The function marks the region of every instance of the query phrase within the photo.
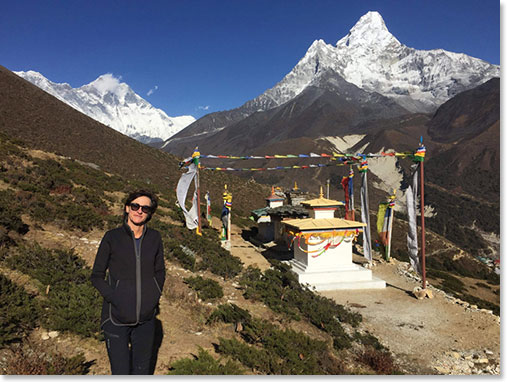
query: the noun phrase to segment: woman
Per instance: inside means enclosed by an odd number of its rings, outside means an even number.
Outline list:
[[[161,293],[165,279],[165,271],[162,240],[159,232],[145,226],[156,210],[158,203],[156,196],[148,191],[140,190],[129,194],[124,206],[124,222],[122,226],[106,232],[100,244],[92,270],[91,281],[104,298],[101,317],[101,327],[104,333],[112,374],[150,374],[150,366],[155,330],[155,318]]]

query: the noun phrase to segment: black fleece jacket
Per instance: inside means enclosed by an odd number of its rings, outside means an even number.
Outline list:
[[[159,232],[145,226],[138,251],[136,247],[134,234],[128,225],[124,224],[123,226],[106,232],[100,244],[93,267],[91,277],[91,282],[104,298],[101,317],[101,327],[108,319],[118,326],[132,326],[149,320],[156,315],[159,300],[165,279],[165,271],[162,240]],[[106,282],[106,270],[108,270],[108,276]]]

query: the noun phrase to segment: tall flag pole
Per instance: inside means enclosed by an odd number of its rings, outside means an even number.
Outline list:
[[[355,221],[354,201],[353,180],[354,174],[353,167],[354,166],[350,165],[349,172],[349,179],[348,183],[349,193],[349,200],[350,204],[349,208],[350,214],[350,220]]]
[[[384,246],[385,250],[385,257],[386,261],[390,261],[390,247],[392,232],[392,224],[394,215],[395,195],[395,191],[394,189],[389,197],[387,202],[380,202],[377,217],[377,230],[381,241]]]
[[[354,173],[351,164],[348,176],[343,176],[342,179],[341,184],[344,191],[345,197],[345,219],[354,221],[354,206],[353,183],[353,179]]]
[[[225,183],[224,187],[223,198],[223,207],[221,216],[222,224],[222,233],[221,238],[222,242],[228,242],[230,246],[231,234],[231,221],[232,199],[232,194],[227,190],[227,186]]]
[[[392,229],[394,217],[394,213],[395,199],[396,189],[395,191],[394,189],[392,194],[389,198],[389,204],[388,208],[389,212],[389,219],[388,238],[387,236],[388,241],[386,251],[386,261],[390,261],[391,244],[392,234]]]
[[[414,156],[416,160],[420,162],[420,196],[421,204],[420,202],[421,218],[421,257],[422,279],[422,290],[426,289],[426,283],[425,260],[425,230],[424,207],[424,161],[426,150],[425,146],[423,144],[423,137],[421,136],[420,140],[420,144]]]
[[[371,231],[369,211],[368,189],[367,184],[367,180],[368,162],[364,156],[363,159],[358,169],[361,174],[362,179],[361,194],[360,192],[361,200],[361,218],[362,222],[366,224],[366,226],[363,231],[363,248],[364,256],[368,259],[370,264],[372,263]]]
[[[198,151],[198,147],[196,146],[192,155],[192,160],[196,166],[197,167],[196,178],[197,200],[198,225],[196,232],[197,235],[202,236],[201,214],[200,211],[200,181],[199,176],[200,160],[199,162],[200,156],[200,152]]]
[[[342,179],[341,184],[344,191],[345,205],[345,219],[348,220],[349,220],[349,189],[348,185],[349,179],[347,176],[343,176]]]

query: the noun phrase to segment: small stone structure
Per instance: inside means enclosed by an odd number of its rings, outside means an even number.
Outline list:
[[[285,192],[285,194],[287,198],[288,204],[293,206],[297,206],[301,205],[302,202],[308,199],[308,193],[303,191],[299,189],[296,182],[295,181],[294,187],[290,190]]]
[[[294,258],[289,261],[293,271],[297,274],[299,282],[303,284],[308,284],[318,290],[355,289],[374,289],[385,288],[385,281],[373,276],[372,271],[352,262],[352,243],[355,236],[361,232],[365,224],[361,222],[357,222],[333,217],[338,206],[343,205],[342,202],[323,198],[322,190],[319,198],[300,203],[308,209],[310,217],[302,219],[290,219],[282,221],[289,236],[293,239]]]
[[[285,240],[283,227],[281,223],[282,219],[286,218],[307,217],[308,213],[307,210],[300,206],[284,205],[284,197],[276,194],[273,187],[271,195],[266,198],[267,206],[263,208],[251,211],[252,216],[258,225],[258,232],[256,239],[264,243],[273,241],[282,242]]]

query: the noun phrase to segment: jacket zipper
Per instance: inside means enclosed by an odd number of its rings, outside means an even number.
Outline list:
[[[131,230],[136,259],[136,325],[140,320],[141,298],[141,257],[140,259],[142,243],[145,232],[145,228],[142,235],[140,239],[139,250],[138,250],[134,233]]]

